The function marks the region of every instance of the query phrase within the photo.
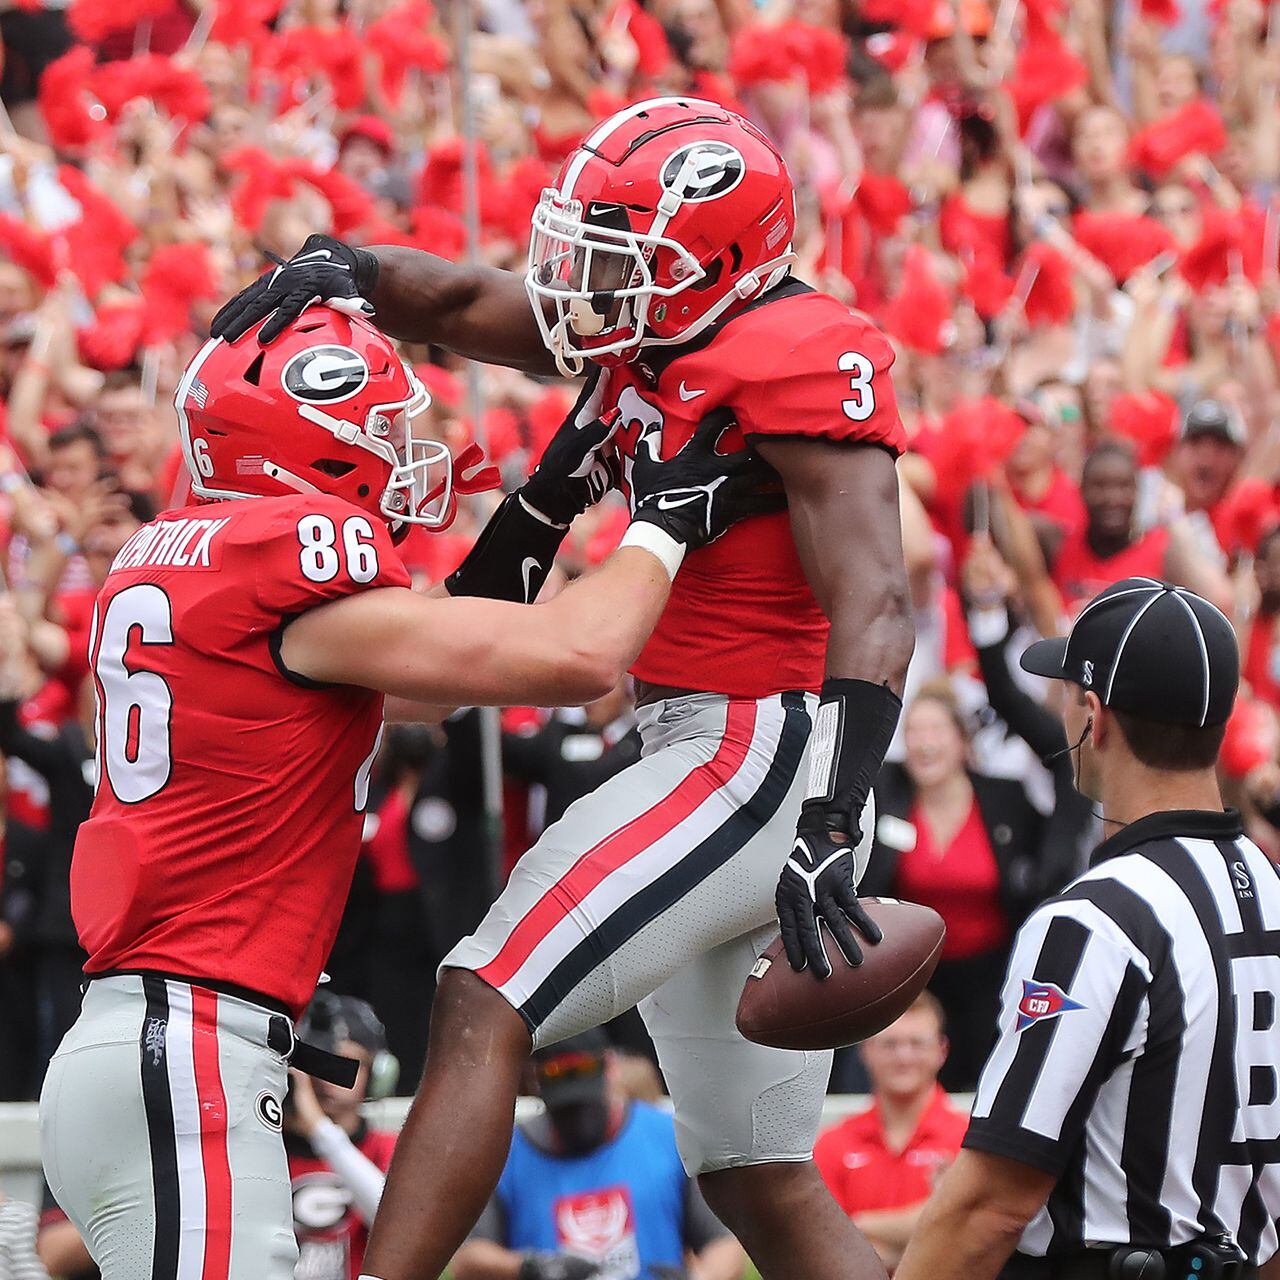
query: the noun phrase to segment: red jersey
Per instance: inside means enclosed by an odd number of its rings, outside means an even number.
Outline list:
[[[1164,528],[1152,529],[1116,554],[1105,558],[1097,556],[1089,546],[1083,527],[1065,538],[1054,562],[1052,577],[1063,597],[1064,609],[1073,617],[1083,605],[1108,586],[1127,577],[1136,576],[1160,579],[1164,578],[1164,564],[1169,542],[1169,531]]]
[[[731,409],[736,421],[720,448],[730,452],[757,436],[800,436],[883,445],[896,456],[906,444],[888,371],[895,355],[873,323],[828,296],[807,290],[789,293],[733,317],[704,345],[694,343],[668,360],[653,355],[613,369],[605,403],[621,410],[620,447],[629,459],[639,438],[660,429],[662,458],[670,458],[688,441],[700,421],[719,408]],[[829,625],[807,582],[785,512],[742,521],[711,545],[686,556],[659,624],[631,671],[637,678],[656,684],[754,699],[788,689],[817,689],[822,682]]]
[[[72,908],[89,972],[146,968],[245,987],[300,1012],[309,999],[333,941],[358,856],[370,766],[382,725],[382,695],[350,686],[321,686],[289,675],[277,661],[279,638],[289,620],[316,605],[368,589],[409,582],[384,524],[335,497],[310,495],[202,505],[169,512],[136,532],[117,555],[95,607],[89,657],[99,699],[98,788],[90,817],[78,831],[71,876]]]
[[[286,1147],[292,1191],[294,1226],[300,1254],[294,1275],[312,1280],[358,1280],[368,1240],[368,1228],[353,1206],[350,1193],[325,1162],[312,1154],[309,1146],[287,1135]],[[389,1168],[398,1135],[365,1128],[352,1139],[359,1151],[385,1173]]]
[[[967,1129],[968,1117],[951,1105],[944,1091],[937,1086],[910,1140],[899,1153],[888,1147],[878,1106],[874,1105],[820,1135],[815,1145],[814,1160],[833,1197],[849,1215],[913,1206],[928,1198],[941,1172],[955,1159]]]

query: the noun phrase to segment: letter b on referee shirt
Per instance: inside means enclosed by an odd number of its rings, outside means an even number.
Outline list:
[[[1280,1081],[1275,1065],[1275,1047],[1280,1028],[1277,1002],[1280,989],[1280,955],[1236,957],[1231,960],[1232,986],[1235,994],[1237,1035],[1235,1051],[1239,1107],[1233,1140],[1275,1141],[1280,1138]]]

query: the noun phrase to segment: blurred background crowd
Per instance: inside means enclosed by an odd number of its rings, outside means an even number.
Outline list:
[[[1263,849],[1280,857],[1280,8],[1254,0],[397,0],[1,0],[0,5],[0,748],[8,761],[0,929],[0,1099],[34,1098],[45,1062],[79,1006],[79,962],[66,885],[75,829],[92,799],[92,695],[83,657],[93,597],[116,551],[139,522],[185,498],[170,396],[219,303],[314,231],[522,269],[533,203],[592,121],[644,96],[695,93],[741,110],[780,145],[797,186],[799,276],[872,315],[899,350],[893,375],[912,447],[900,465],[904,535],[918,635],[902,724],[877,791],[876,847],[865,888],[930,903],[948,920],[948,944],[934,984],[952,1041],[942,1083],[970,1089],[983,1055],[1009,939],[1028,908],[1079,869],[1096,834],[1094,814],[1072,791],[1070,758],[1039,762],[1065,742],[1046,687],[1017,670],[1016,654],[1035,634],[1053,634],[1104,584],[1135,573],[1175,580],[1211,598],[1237,625],[1247,680],[1222,757],[1228,792]],[[408,1091],[420,1071],[436,961],[480,919],[513,861],[574,799],[638,756],[628,688],[584,709],[518,708],[502,713],[502,819],[483,780],[492,753],[478,712],[386,734],[359,872],[330,971],[333,989],[371,1002]],[[438,349],[405,350],[434,397],[431,427],[456,450],[479,440],[513,486],[526,475],[573,400],[573,386],[501,369],[471,370]],[[459,562],[494,498],[468,498],[449,533],[411,535],[405,557],[418,584],[436,583]],[[608,500],[576,523],[549,590],[600,562],[626,525],[620,502]],[[846,1054],[832,1088],[865,1087],[863,1060]],[[643,1030],[626,1018],[610,1038],[643,1054]]]

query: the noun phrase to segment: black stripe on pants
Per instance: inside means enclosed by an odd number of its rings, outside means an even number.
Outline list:
[[[801,693],[786,692],[780,700],[785,712],[784,723],[772,762],[755,793],[686,856],[620,906],[558,963],[518,1011],[533,1032],[549,1018],[559,1004],[600,964],[742,850],[774,816],[787,797],[800,765],[812,725]]]
[[[143,975],[146,1009],[140,1040],[141,1079],[151,1158],[155,1223],[151,1280],[176,1280],[178,1266],[180,1233],[180,1203],[175,1129],[168,1074],[166,1042],[169,1010],[165,980],[157,976]]]

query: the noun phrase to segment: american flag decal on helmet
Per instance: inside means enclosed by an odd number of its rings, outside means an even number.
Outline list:
[[[198,408],[204,409],[208,398],[208,389],[204,383],[198,379],[194,379],[191,384],[190,389],[190,400],[195,403]]]

